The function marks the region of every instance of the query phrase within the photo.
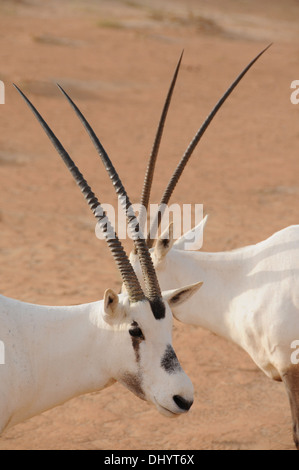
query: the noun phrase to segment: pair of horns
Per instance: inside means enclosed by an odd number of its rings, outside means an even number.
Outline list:
[[[151,227],[146,242],[142,233],[144,214],[148,208],[155,166],[166,119],[182,59],[182,53],[175,70],[163,109],[146,172],[141,198],[141,212],[139,218],[141,222],[141,230],[129,198],[118,174],[106,152],[92,128],[79,109],[60,85],[57,85],[67,99],[86,129],[108,173],[125,212],[130,230],[133,234],[134,248],[139,258],[145,283],[145,294],[142,289],[132,266],[125,251],[100,203],[83,176],[71,158],[53,132],[30,101],[18,87],[14,85],[36,117],[74,178],[81,190],[90,208],[96,217],[120,272],[124,284],[128,293],[130,302],[136,302],[147,298],[155,308],[152,309],[157,319],[163,317],[163,309],[161,309],[161,292],[150,254],[149,249],[153,244],[155,238],[151,238],[152,232]],[[254,64],[269,48],[271,44],[252,60],[231,85],[218,102],[195,135],[172,175],[160,202],[157,214],[152,226],[159,227],[163,213],[163,209],[169,200],[189,159],[206,130],[219,110],[241,80]]]
[[[29,107],[46,133],[60,156],[66,165],[82,192],[90,208],[97,219],[113,256],[117,265],[129,296],[130,302],[137,302],[146,299],[156,308],[152,308],[154,315],[158,318],[163,317],[163,305],[161,301],[162,297],[156,274],[146,242],[139,228],[139,225],[128,196],[122,183],[112,163],[107,154],[93,130],[79,109],[63,89],[58,85],[60,89],[69,102],[72,107],[85,127],[99,154],[125,210],[129,227],[134,233],[134,245],[139,257],[145,283],[145,292],[143,292],[137,277],[125,251],[100,203],[76,165],[53,132],[37,110],[21,90],[15,85],[14,85]]]
[[[156,233],[153,233],[159,228],[165,208],[168,203],[173,192],[190,158],[199,142],[215,116],[230,95],[242,79],[260,57],[270,48],[272,43],[263,50],[249,63],[224,94],[213,109],[195,135],[177,166],[171,177],[160,202],[157,213],[151,225],[147,238],[147,245],[150,249],[154,242]],[[183,53],[182,53],[174,73],[161,116],[147,168],[143,185],[140,204],[141,206],[139,219],[143,228],[145,221],[145,215],[148,208],[156,161],[163,132],[168,110],[181,63]]]

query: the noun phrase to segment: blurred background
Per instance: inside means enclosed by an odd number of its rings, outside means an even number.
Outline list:
[[[207,114],[240,71],[270,42],[274,44],[246,76],[214,121],[193,156],[172,198],[171,203],[202,203],[210,216],[204,238],[204,251],[225,251],[260,241],[286,226],[299,223],[299,107],[290,102],[292,80],[299,80],[299,0],[135,0],[0,0],[0,79],[5,83],[5,104],[0,106],[0,271],[1,294],[24,301],[42,304],[68,305],[99,300],[107,287],[119,289],[120,279],[105,243],[94,236],[95,222],[84,200],[48,140],[12,85],[16,83],[29,96],[70,153],[102,202],[117,204],[112,188],[88,137],[56,86],[59,82],[77,103],[91,123],[118,170],[134,203],[138,201],[144,174],[163,103],[177,61],[184,48],[184,57],[167,122],[158,160],[152,202],[158,202],[172,171]],[[266,379],[243,351],[199,328],[175,324],[174,342],[182,363],[195,385],[196,400],[189,415],[171,423],[117,384],[100,394],[81,397],[16,427],[0,438],[0,448],[165,449],[272,449],[293,448],[289,407],[283,387]]]

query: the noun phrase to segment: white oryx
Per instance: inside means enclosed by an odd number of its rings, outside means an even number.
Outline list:
[[[64,148],[40,115],[23,93],[18,89],[49,137],[80,188],[105,235],[106,240],[118,267],[127,292],[117,296],[111,289],[106,290],[103,300],[78,306],[62,307],[33,305],[0,296],[0,330],[1,340],[5,346],[5,365],[0,365],[0,432],[15,424],[82,394],[100,390],[118,381],[139,397],[155,404],[158,411],[167,416],[177,416],[188,411],[193,402],[193,385],[182,369],[172,346],[172,308],[176,307],[199,288],[199,283],[167,292],[162,294],[145,240],[137,233],[134,241],[144,276],[145,289],[142,289],[130,262],[106,215],[101,209],[101,205],[84,178]],[[102,159],[119,194],[126,194],[122,184],[108,156],[103,150]],[[134,214],[130,213],[129,226],[135,222]]]
[[[197,251],[196,242],[190,247],[190,239],[201,240],[207,217],[197,227],[174,242],[172,225],[159,237],[151,253],[156,272],[162,289],[176,288],[184,283],[191,283],[199,279],[203,281],[203,286],[182,309],[178,308],[174,313],[175,317],[182,322],[203,327],[237,344],[247,352],[262,371],[272,379],[284,382],[289,397],[292,414],[294,443],[299,450],[299,366],[291,360],[293,353],[292,344],[298,344],[299,336],[299,225],[289,227],[276,233],[266,240],[254,245],[229,252],[215,253],[208,253]],[[160,213],[154,222],[158,227],[163,214],[163,209],[167,204],[180,177],[197,144],[220,107],[243,76],[243,72],[219,102],[194,138],[172,176],[160,204]],[[154,169],[159,145],[151,155],[146,175],[142,197],[143,213],[147,210]],[[139,279],[141,279],[138,257],[135,250],[131,255],[130,259]],[[165,115],[160,123],[156,139],[160,141],[165,119]],[[154,243],[149,234],[147,241],[149,249]],[[254,63],[256,59],[244,70],[246,71]]]

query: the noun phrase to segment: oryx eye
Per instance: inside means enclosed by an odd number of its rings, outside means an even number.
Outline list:
[[[140,328],[136,322],[133,322],[130,329],[129,328],[129,333],[132,337],[142,339],[140,340],[144,340],[144,336],[141,329]]]

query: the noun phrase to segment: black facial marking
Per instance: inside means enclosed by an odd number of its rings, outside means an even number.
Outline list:
[[[150,300],[151,309],[155,318],[158,320],[165,318],[165,314],[166,308],[165,310],[165,305],[162,299],[158,298],[157,298],[153,300]]]
[[[174,350],[170,344],[166,346],[166,348],[165,352],[161,360],[161,365],[167,373],[172,374],[177,372],[181,370],[181,366],[177,357]]]
[[[145,340],[144,336],[141,329],[140,328],[137,323],[138,322],[132,322],[131,327],[129,330],[129,335],[130,333],[133,347],[136,357],[136,361],[139,362],[140,360],[140,356],[139,351],[140,343]]]
[[[122,382],[126,387],[140,398],[144,400],[145,396],[144,392],[142,388],[142,383],[141,379],[138,375],[127,373],[121,378],[120,382]]]
[[[166,248],[169,246],[170,240],[166,238],[161,240],[162,242],[163,247]]]
[[[140,328],[137,323],[137,322],[134,321],[131,325],[131,327],[129,331],[129,334],[133,337],[139,338],[139,339],[143,340],[145,339],[141,329]]]

